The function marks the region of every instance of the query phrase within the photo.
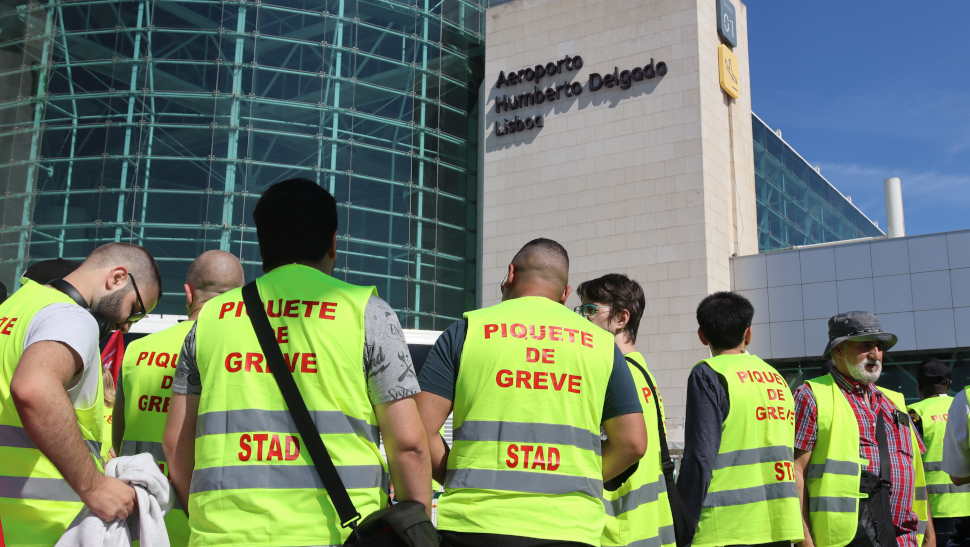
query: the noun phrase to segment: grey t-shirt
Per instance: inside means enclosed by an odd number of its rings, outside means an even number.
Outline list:
[[[383,300],[375,296],[371,296],[364,311],[365,341],[363,360],[363,371],[366,376],[368,394],[371,404],[375,406],[414,395],[420,391],[415,371],[401,325],[394,310]],[[180,354],[171,391],[180,394],[200,395],[202,391],[201,381],[196,358],[196,328],[194,324],[186,338]]]
[[[41,309],[31,319],[25,334],[23,349],[25,350],[32,344],[43,341],[53,341],[60,342],[70,347],[82,358],[83,366],[82,372],[73,378],[67,392],[74,408],[87,408],[96,402],[98,385],[102,380],[99,366],[100,362],[99,332],[97,323],[90,313],[76,304],[62,303],[55,303]]]

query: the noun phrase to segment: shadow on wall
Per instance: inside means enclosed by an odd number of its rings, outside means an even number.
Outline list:
[[[591,72],[585,84],[575,80],[574,75],[546,86],[533,85],[531,90],[520,85],[515,91],[493,87],[487,102],[485,150],[489,152],[530,144],[543,130],[547,124],[567,124],[568,113],[581,111],[589,107],[605,106],[613,108],[625,101],[652,94],[667,73],[666,62],[656,62],[651,58],[649,63],[641,67],[621,70],[617,67],[610,73]],[[549,119],[550,114],[556,114],[555,118]]]

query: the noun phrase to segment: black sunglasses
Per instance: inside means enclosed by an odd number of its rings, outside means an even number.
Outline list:
[[[134,323],[144,318],[147,314],[147,309],[144,304],[133,275],[129,271],[128,275],[130,279],[136,295],[138,302],[141,311],[131,315],[126,322],[130,323]]]

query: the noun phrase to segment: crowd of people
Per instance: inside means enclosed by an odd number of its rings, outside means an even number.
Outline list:
[[[927,360],[918,369],[920,402],[907,407],[902,394],[877,386],[885,353],[898,341],[871,312],[843,312],[828,320],[828,340],[816,341],[832,368],[794,389],[772,366],[747,351],[753,337],[753,306],[737,292],[715,292],[698,303],[696,334],[711,356],[695,364],[688,378],[684,454],[676,479],[668,447],[661,391],[636,343],[646,299],[638,282],[616,273],[584,281],[575,288],[582,303],[571,311],[564,305],[571,293],[568,251],[552,239],[533,239],[512,257],[500,286],[502,303],[466,313],[442,333],[417,374],[396,313],[372,288],[352,285],[332,277],[337,256],[337,207],[333,196],[312,181],[296,178],[269,186],[253,210],[264,274],[246,286],[242,266],[231,253],[208,250],[191,263],[184,286],[188,320],[129,344],[113,398],[100,364],[99,340],[149,315],[163,294],[156,260],[142,247],[116,242],[97,248],[80,264],[60,264],[60,270],[26,273],[19,288],[0,307],[0,517],[6,545],[91,545],[91,522],[146,545],[318,546],[343,544],[354,533],[325,486],[293,408],[285,399],[269,354],[245,303],[257,295],[285,363],[355,509],[365,517],[394,501],[419,503],[430,515],[434,483],[443,485],[437,508],[437,543],[444,546],[673,546],[932,547],[970,544],[970,411],[965,390],[950,398],[950,369],[939,360]],[[452,415],[454,436],[450,447],[439,431]],[[150,470],[138,467],[149,456]]]

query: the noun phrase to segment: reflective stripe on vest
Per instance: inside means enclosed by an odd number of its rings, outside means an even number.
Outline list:
[[[826,459],[825,463],[813,464],[809,464],[807,468],[806,478],[809,479],[821,478],[825,472],[831,474],[846,475],[854,477],[859,477],[861,471],[860,464],[857,462]]]
[[[24,428],[10,425],[0,425],[0,447],[37,449]],[[103,467],[104,461],[101,455],[102,443],[94,440],[82,439],[91,454],[92,458],[99,462]]]
[[[0,497],[4,498],[30,500],[41,500],[71,502],[80,502],[80,498],[70,485],[64,479],[31,477],[20,477],[0,476]]]
[[[195,467],[190,488],[188,513],[192,547],[253,544],[342,544],[351,532],[334,524],[340,522],[285,405],[275,378],[270,372],[242,302],[241,289],[234,289],[207,302],[196,321],[196,356],[202,388],[195,441]],[[353,286],[307,266],[293,264],[276,268],[256,280],[271,326],[284,341],[280,345],[295,381],[357,510],[364,516],[386,505],[387,466],[380,453],[376,414],[368,396],[366,376],[362,368],[364,349],[364,310],[375,289]]]
[[[594,496],[598,496],[602,490],[602,480],[598,481],[584,477],[554,474],[541,474],[524,471],[502,470],[466,469],[447,470],[445,485],[446,490],[452,489],[465,488],[488,490],[496,490],[537,494],[564,494],[579,492]]]
[[[660,394],[652,392],[643,372],[649,375],[654,387],[659,391],[656,381],[651,374],[644,358],[639,352],[631,352],[624,356],[633,361],[640,367],[627,362],[643,412],[647,433],[647,451],[638,463],[635,471],[614,491],[603,491],[606,520],[601,545],[605,547],[640,545],[651,545],[661,547],[675,547],[676,541],[673,532],[673,518],[669,504],[665,478],[663,474],[660,444],[660,428],[665,425],[657,416],[658,406],[662,417],[664,413]]]
[[[503,443],[520,443],[566,445],[594,452],[599,456],[601,449],[601,440],[600,435],[581,428],[560,424],[545,424],[487,421],[465,422],[461,427],[454,429],[453,441],[493,441]]]
[[[864,495],[859,493],[861,471],[868,462],[859,456],[860,444],[858,421],[845,395],[829,374],[806,382],[812,390],[816,402],[818,431],[816,443],[812,451],[806,476],[806,488],[808,492],[811,530],[816,547],[843,547],[852,541],[856,534],[858,522],[857,514],[859,499]],[[926,517],[926,492],[922,463],[915,432],[911,432],[911,441],[913,445],[915,482],[913,508],[920,522],[917,530],[924,530]],[[898,408],[905,408],[903,395],[880,387],[882,394]],[[918,544],[922,544],[922,531],[919,531]]]
[[[954,399],[946,394],[927,398],[909,406],[909,412],[917,414],[922,425],[922,439],[927,450],[923,457],[923,468],[927,485],[928,500],[933,517],[944,518],[970,517],[970,484],[959,486],[953,485],[949,475],[942,470],[943,447],[949,408]]]
[[[316,469],[311,465],[261,465],[259,466],[232,466],[198,469],[194,471],[191,484],[190,494],[222,490],[251,489],[325,489]],[[355,489],[384,488],[388,483],[388,476],[381,465],[337,466],[337,472],[347,490]]]
[[[704,508],[726,507],[740,505],[751,504],[766,501],[788,498],[798,498],[797,488],[793,483],[787,482],[773,483],[744,488],[735,489],[717,492],[708,492],[702,506]]]
[[[139,441],[123,441],[121,449],[124,454],[131,455],[146,453],[151,454],[155,459],[157,463],[166,461],[166,457],[164,451],[162,443],[157,442]]]
[[[8,425],[0,425],[0,446],[8,447],[36,449],[36,446],[30,438],[26,431],[23,427]]]
[[[858,499],[826,496],[814,496],[809,499],[809,508],[811,513],[824,512],[851,513],[855,516],[857,509],[857,505]]]
[[[197,438],[206,435],[217,435],[255,431],[277,433],[287,433],[296,431],[296,426],[288,410],[275,411],[256,409],[243,409],[209,412],[199,418],[196,433]],[[339,411],[310,411],[311,416],[320,434],[354,434],[376,445],[380,438],[378,426],[370,424],[366,421],[348,416]]]
[[[465,314],[467,329],[456,381],[454,401],[454,442],[449,454],[444,494],[439,499],[437,518],[439,529],[457,532],[503,534],[598,545],[603,532],[602,473],[599,434],[607,385],[614,366],[615,344],[611,335],[556,302],[540,297],[523,297]]]
[[[788,446],[772,446],[738,450],[719,453],[715,460],[713,468],[715,470],[738,466],[766,463],[774,463],[780,461],[787,461],[793,459],[793,448]]]
[[[50,460],[39,451],[24,429],[10,391],[11,381],[22,356],[26,333],[33,317],[42,309],[53,304],[77,305],[63,293],[23,278],[21,288],[0,305],[0,323],[3,331],[0,335],[0,444],[3,454],[0,460],[0,513],[3,517],[4,540],[10,545],[27,544],[54,545],[83,509],[80,499]],[[98,471],[104,470],[101,454],[104,425],[104,394],[99,359],[86,365],[79,388],[83,392],[75,403],[74,412],[79,433]]]
[[[618,516],[635,510],[644,505],[655,502],[659,499],[661,493],[666,493],[666,488],[665,481],[659,480],[652,483],[645,484],[620,496],[613,500],[609,501],[604,500],[604,504],[607,516]]]
[[[793,444],[794,434],[794,409],[792,395],[787,383],[775,369],[754,355],[743,353],[719,355],[702,362],[716,372],[726,386],[731,406],[727,417],[723,423],[720,444],[709,487],[693,542],[694,547],[802,541],[803,527],[797,488],[794,481]]]

